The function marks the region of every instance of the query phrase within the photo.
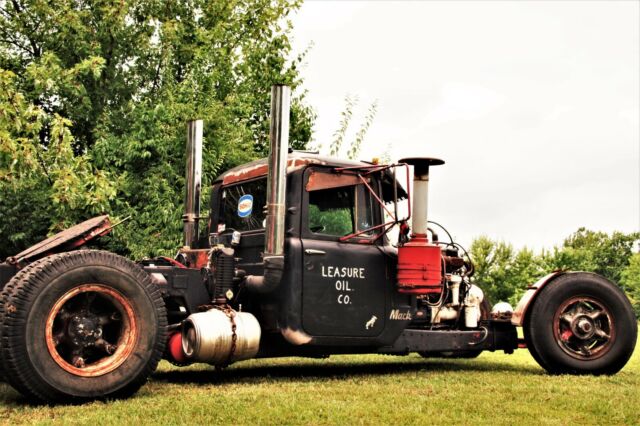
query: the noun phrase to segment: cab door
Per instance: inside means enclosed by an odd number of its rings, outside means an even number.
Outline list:
[[[376,231],[369,231],[346,239],[344,238],[379,224],[381,220],[380,207],[365,185],[355,175],[337,174],[330,169],[310,168],[305,171],[302,201],[303,207],[301,230],[303,259],[302,308],[302,324],[305,332],[312,336],[376,337],[384,330],[386,297],[390,283],[385,255],[378,245],[382,243],[382,238],[376,239]],[[377,191],[377,182],[370,177],[369,185]]]

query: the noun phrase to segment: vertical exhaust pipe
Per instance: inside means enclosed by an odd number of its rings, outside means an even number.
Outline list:
[[[265,236],[265,247],[263,259],[264,271],[264,276],[246,276],[245,281],[246,287],[251,291],[262,293],[267,293],[272,291],[280,284],[284,270],[285,217],[286,211],[286,173],[289,138],[290,92],[289,86],[279,85],[273,85],[271,94],[270,148],[268,162],[267,193],[267,210]]]
[[[282,85],[273,85],[271,93],[270,149],[268,160],[267,199],[266,233],[265,248],[265,256],[284,256],[285,216],[286,173],[289,138],[290,87]]]
[[[444,165],[444,161],[436,158],[406,158],[399,161],[405,163],[414,166],[414,173],[413,181],[414,187],[413,192],[414,196],[412,206],[412,237],[427,238],[428,218],[427,210],[428,208],[428,193],[429,171],[430,166]]]
[[[203,134],[203,120],[192,120],[187,123],[186,169],[185,181],[186,183],[185,208],[185,214],[183,215],[184,229],[184,247],[192,247],[197,240],[199,232],[198,226],[200,211],[202,160]]]

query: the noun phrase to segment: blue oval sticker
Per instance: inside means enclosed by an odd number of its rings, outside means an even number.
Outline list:
[[[238,216],[243,218],[251,215],[253,206],[253,195],[247,194],[241,197],[238,201],[238,205],[237,210]]]

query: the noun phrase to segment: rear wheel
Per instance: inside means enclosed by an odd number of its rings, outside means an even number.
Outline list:
[[[97,251],[75,251],[45,258],[30,265],[27,271],[14,277],[3,293],[4,305],[0,313],[0,362],[4,365],[7,382],[25,395],[49,402],[68,402],[99,398],[113,398],[129,396],[141,386],[155,369],[164,349],[166,322],[166,314],[162,298],[146,273],[136,265],[125,259],[112,253]]]
[[[614,284],[602,277],[591,273],[578,272],[562,275],[545,286],[536,298],[525,322],[524,333],[527,344],[532,354],[542,367],[552,374],[614,374],[623,368],[633,352],[635,346],[637,333],[637,323],[631,305],[622,291]]]

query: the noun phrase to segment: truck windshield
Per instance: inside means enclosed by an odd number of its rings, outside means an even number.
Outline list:
[[[223,230],[232,228],[240,232],[264,229],[266,198],[266,178],[256,180],[228,186],[223,188],[221,196],[222,198],[220,216],[220,222],[218,226],[219,232]]]

